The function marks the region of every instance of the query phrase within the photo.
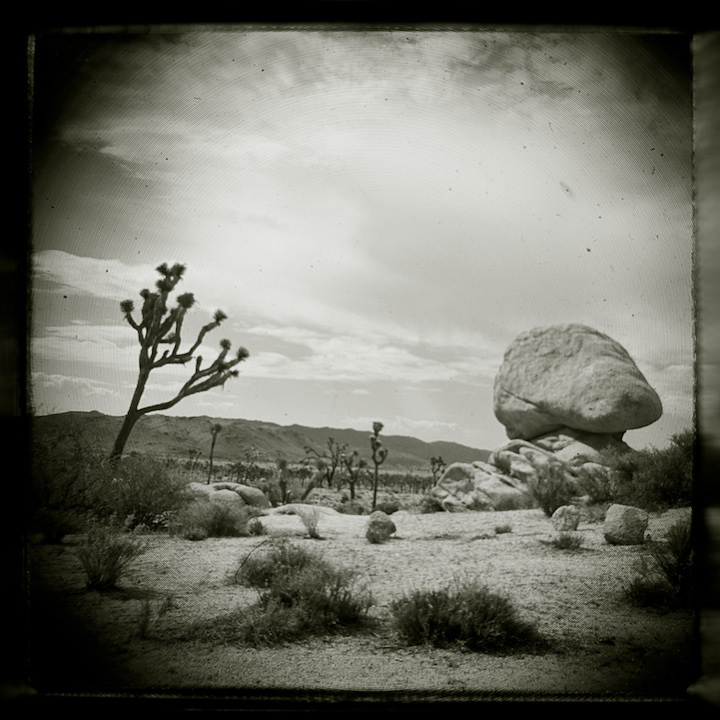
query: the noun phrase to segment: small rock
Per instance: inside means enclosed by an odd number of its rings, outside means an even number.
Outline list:
[[[577,530],[580,520],[580,511],[575,505],[566,505],[558,508],[551,517],[551,521],[556,531],[561,532],[569,532]]]
[[[645,537],[645,532],[648,526],[649,518],[648,514],[643,510],[635,507],[617,504],[613,504],[608,508],[603,526],[604,537],[609,544],[623,545],[643,544]]]
[[[366,528],[366,537],[369,542],[374,543],[385,543],[396,530],[396,526],[387,514],[381,511],[377,510],[369,516]]]

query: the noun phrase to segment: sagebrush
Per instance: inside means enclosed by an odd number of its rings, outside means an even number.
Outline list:
[[[201,541],[213,537],[242,537],[250,534],[249,524],[251,520],[258,517],[258,510],[249,506],[241,506],[212,501],[208,499],[197,499],[186,504],[180,509],[170,527],[170,531],[174,534],[189,540]]]
[[[695,581],[695,557],[691,519],[678,520],[669,527],[663,540],[649,542],[645,544],[645,554],[639,559],[633,577],[625,583],[624,590],[627,597],[636,604],[645,607],[673,609],[691,609],[694,601]]]
[[[118,582],[129,566],[148,549],[146,543],[134,533],[124,531],[111,524],[94,523],[77,549],[77,554],[85,572],[87,589],[100,590],[110,590],[116,588]]]
[[[430,645],[436,647],[458,647],[479,652],[496,653],[539,650],[546,647],[546,641],[530,622],[520,617],[511,600],[506,596],[495,592],[477,580],[456,580],[446,587],[436,590],[416,590],[392,603],[391,608],[396,629],[402,640],[411,645]]]
[[[239,609],[209,623],[193,626],[189,636],[211,642],[224,643],[237,642],[257,646],[282,644],[313,635],[323,635],[361,627],[368,623],[367,612],[374,602],[371,593],[361,584],[355,571],[345,568],[337,568],[318,555],[284,540],[275,541],[244,558],[232,579],[238,583],[258,588],[259,600],[252,607]]]

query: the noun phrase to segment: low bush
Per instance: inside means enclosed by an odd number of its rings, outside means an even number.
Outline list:
[[[79,532],[83,526],[83,518],[70,510],[46,508],[43,507],[38,509],[33,518],[33,529],[42,534],[44,543],[55,544],[60,543],[65,536]]]
[[[172,516],[181,506],[185,500],[183,483],[176,478],[164,462],[151,456],[137,454],[122,458],[117,464],[102,468],[105,473],[104,481],[96,486],[96,493],[93,504],[97,512],[104,515],[112,514],[124,520],[131,528],[141,524],[150,529],[165,530]]]
[[[171,533],[189,540],[201,541],[211,537],[242,537],[250,534],[248,526],[250,521],[257,517],[258,511],[248,506],[239,506],[215,502],[205,499],[197,499],[187,504],[180,509],[170,527]]]
[[[190,636],[221,643],[238,642],[256,646],[281,644],[312,635],[322,635],[361,626],[367,622],[367,613],[373,602],[371,594],[359,585],[355,571],[332,566],[321,557],[285,540],[275,542],[261,552],[247,556],[234,576],[236,582],[258,588],[260,595],[258,602],[249,608],[240,609],[208,624],[195,625]]]
[[[115,588],[119,580],[130,564],[146,551],[147,545],[134,533],[128,533],[111,524],[93,523],[77,550],[78,556],[82,564],[86,578],[86,588],[94,590],[110,590]]]
[[[290,542],[286,539],[271,540],[269,545],[260,552],[249,554],[239,566],[233,577],[234,581],[240,584],[264,589],[269,587],[274,578],[279,575],[288,575],[299,572],[311,565],[317,567],[324,566],[329,567],[322,558],[305,548]]]
[[[496,534],[504,534],[512,532],[512,526],[508,523],[496,525],[494,529]]]
[[[661,511],[675,507],[688,507],[692,504],[693,488],[694,457],[696,446],[696,437],[693,430],[686,430],[673,436],[670,445],[663,449],[652,448],[622,454],[610,453],[605,454],[605,461],[615,470],[616,479],[613,501],[619,503],[633,505],[649,511]]]
[[[537,468],[537,474],[529,480],[528,485],[529,490],[537,505],[549,518],[561,506],[570,505],[577,494],[577,489],[572,481],[568,479],[566,468],[563,463],[550,461],[545,465]]]
[[[532,624],[520,618],[510,599],[503,595],[494,592],[478,581],[472,580],[462,582],[457,580],[446,588],[439,590],[416,590],[409,595],[393,602],[391,608],[397,632],[408,645],[426,644],[436,647],[459,647],[477,652],[498,653],[517,651],[537,651],[546,648],[546,642]]]
[[[640,558],[634,575],[624,586],[625,594],[631,601],[640,606],[667,609],[691,608],[694,600],[695,578],[695,558],[693,546],[690,520],[682,520],[672,524],[668,529],[664,540],[646,543],[647,554]]]
[[[578,533],[565,531],[560,531],[548,542],[555,548],[562,550],[576,551],[583,545],[583,536]]]

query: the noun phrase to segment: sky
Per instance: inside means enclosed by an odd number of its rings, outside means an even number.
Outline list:
[[[492,449],[509,441],[493,410],[493,385],[505,351],[517,334],[542,325],[582,323],[608,335],[624,346],[663,403],[664,416],[648,428],[629,431],[624,438],[632,447],[662,447],[693,422],[694,352],[692,152],[692,87],[687,38],[614,32],[502,31],[442,28],[401,30],[239,28],[156,28],[146,32],[57,32],[38,35],[32,47],[34,93],[30,380],[34,412],[41,414],[78,410],[125,415],[137,380],[138,338],[123,318],[118,303],[154,286],[159,263],[187,265],[181,289],[197,297],[185,325],[186,348],[218,308],[229,318],[204,339],[199,355],[213,360],[224,337],[251,354],[225,386],[183,400],[165,414],[371,430],[373,421],[383,421],[385,435],[407,435]],[[142,405],[170,399],[189,375],[188,368],[165,368],[152,373]]]

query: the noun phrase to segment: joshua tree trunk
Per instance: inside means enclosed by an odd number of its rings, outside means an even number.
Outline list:
[[[110,458],[113,463],[116,463],[121,457],[132,430],[135,424],[144,413],[138,410],[139,404],[144,391],[147,380],[149,376],[149,370],[141,370],[139,375],[137,384],[127,413],[115,442]]]

